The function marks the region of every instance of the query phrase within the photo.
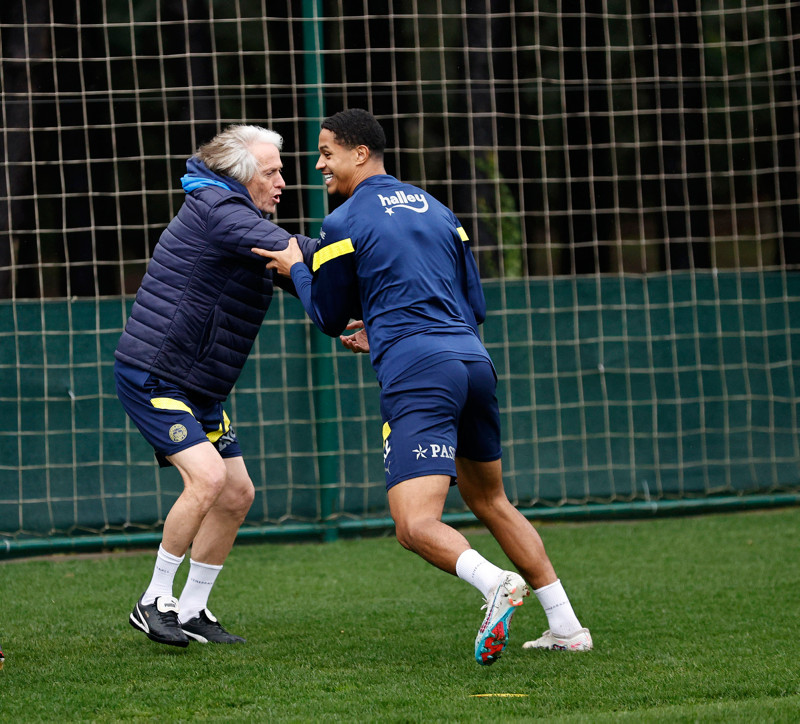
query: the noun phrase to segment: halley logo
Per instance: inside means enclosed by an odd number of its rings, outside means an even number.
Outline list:
[[[378,193],[382,206],[387,207],[384,212],[389,215],[393,215],[395,209],[402,208],[411,210],[418,213],[425,213],[428,209],[428,202],[423,193],[415,194],[406,194],[404,191],[400,190],[391,196],[385,196]]]

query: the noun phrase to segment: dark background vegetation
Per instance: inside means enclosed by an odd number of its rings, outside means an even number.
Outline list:
[[[453,208],[474,239],[484,277],[649,272],[716,268],[792,268],[800,262],[800,218],[798,210],[798,60],[800,56],[800,6],[793,2],[755,3],[726,0],[709,9],[697,0],[638,3],[488,0],[409,5],[397,2],[172,0],[127,2],[28,0],[0,4],[2,163],[0,178],[0,298],[99,296],[134,293],[159,233],[182,201],[178,179],[192,150],[229,123],[245,121],[271,126],[284,135],[287,191],[278,220],[289,229],[307,230],[313,222],[310,195],[319,193],[319,179],[309,173],[308,127],[320,124],[309,100],[322,100],[325,115],[347,107],[367,107],[383,121],[389,139],[388,171],[428,189]],[[321,53],[308,46],[310,22],[303,15],[318,5]],[[318,58],[323,77],[308,81]]]

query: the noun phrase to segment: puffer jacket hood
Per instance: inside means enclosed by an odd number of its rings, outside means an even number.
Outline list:
[[[237,192],[250,199],[249,193],[244,185],[229,176],[214,173],[202,161],[195,157],[191,157],[187,162],[187,173],[180,179],[183,190],[188,194],[197,189],[206,186],[215,186]]]

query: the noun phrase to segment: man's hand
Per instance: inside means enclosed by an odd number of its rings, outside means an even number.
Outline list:
[[[289,277],[291,268],[295,263],[304,263],[303,255],[298,245],[295,237],[291,237],[286,248],[278,251],[270,251],[259,248],[250,248],[253,253],[271,260],[267,263],[266,268],[274,270],[281,275]]]
[[[366,331],[361,320],[357,320],[349,323],[346,328],[348,330],[356,330],[352,335],[340,335],[341,342],[345,348],[349,349],[354,353],[368,353],[370,349]]]

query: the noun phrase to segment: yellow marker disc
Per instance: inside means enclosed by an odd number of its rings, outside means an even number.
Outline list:
[[[470,696],[473,698],[478,697],[482,698],[497,697],[513,698],[524,697],[528,697],[528,694],[516,693],[486,693],[482,694],[474,694]]]

